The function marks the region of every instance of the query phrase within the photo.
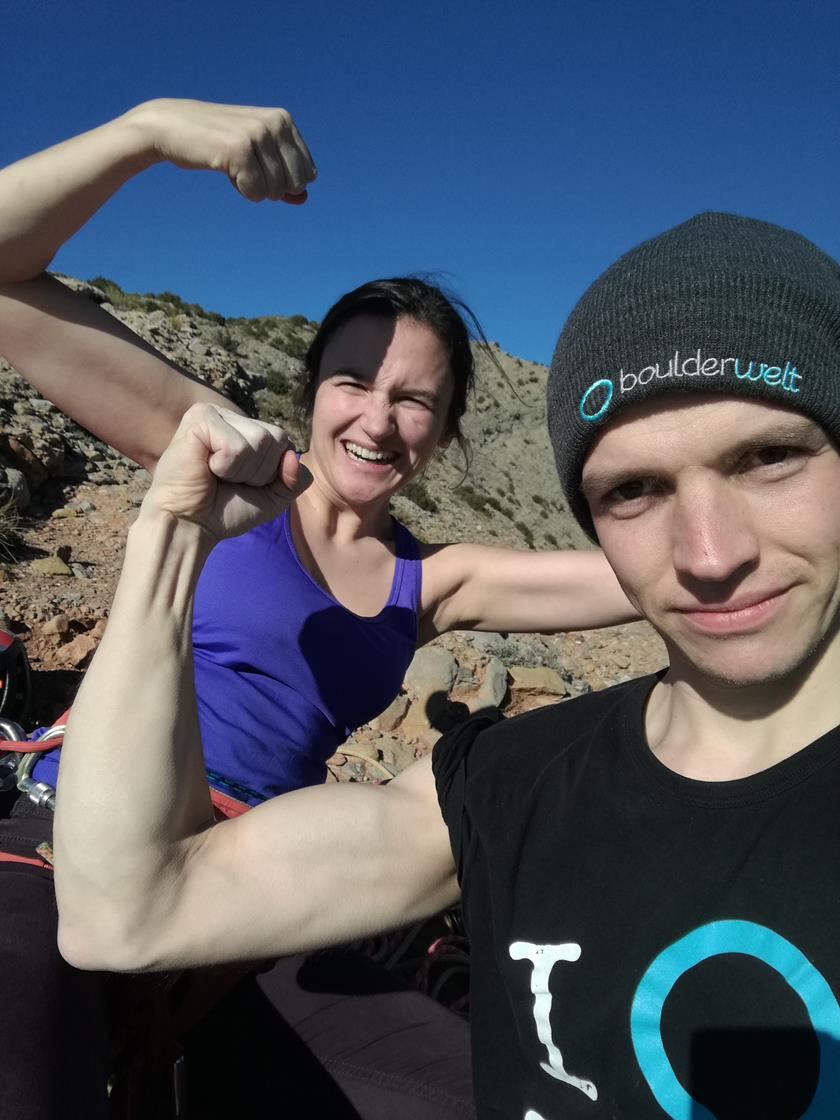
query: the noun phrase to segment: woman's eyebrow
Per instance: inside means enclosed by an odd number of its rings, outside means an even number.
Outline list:
[[[333,368],[328,368],[327,376],[346,376],[367,381],[371,377],[371,373],[353,365],[342,364],[337,365]]]
[[[400,394],[404,396],[423,399],[433,404],[437,403],[440,398],[438,393],[433,390],[422,388],[413,388],[409,386],[401,388]]]

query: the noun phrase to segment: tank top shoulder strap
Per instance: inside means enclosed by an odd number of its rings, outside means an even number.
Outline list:
[[[392,604],[410,608],[416,615],[419,611],[422,582],[422,564],[418,542],[407,528],[395,518],[392,518],[394,529],[395,551],[396,555],[393,588],[391,599]]]

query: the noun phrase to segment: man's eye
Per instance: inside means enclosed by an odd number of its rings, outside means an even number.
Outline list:
[[[629,480],[613,488],[607,497],[609,501],[620,503],[631,502],[650,495],[655,492],[655,480],[647,478]]]
[[[748,458],[746,463],[747,469],[754,467],[765,467],[792,464],[800,458],[803,453],[801,449],[787,445],[772,445],[755,450]]]

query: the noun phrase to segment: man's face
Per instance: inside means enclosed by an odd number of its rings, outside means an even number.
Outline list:
[[[827,637],[837,646],[832,628],[840,603],[840,455],[823,430],[804,415],[773,405],[730,398],[664,396],[657,401],[629,408],[599,435],[584,465],[583,486],[601,544],[628,596],[666,639],[673,668],[694,669],[718,683],[738,686],[780,680],[802,665]]]

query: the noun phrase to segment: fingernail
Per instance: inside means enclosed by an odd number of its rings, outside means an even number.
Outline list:
[[[295,489],[295,493],[300,493],[310,485],[313,481],[313,476],[306,466],[299,462],[298,467],[298,477]]]

